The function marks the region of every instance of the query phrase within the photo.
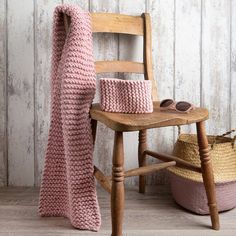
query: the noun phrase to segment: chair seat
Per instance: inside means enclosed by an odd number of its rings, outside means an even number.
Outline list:
[[[102,111],[100,105],[97,103],[92,105],[90,112],[91,118],[105,124],[107,126],[112,129],[116,131],[136,131],[144,129],[163,127],[180,125],[184,125],[198,122],[203,121],[208,119],[208,110],[204,108],[197,108],[189,113],[180,113],[173,111],[160,111],[160,105],[159,107],[160,102],[153,102],[154,109],[153,113],[143,114],[132,114],[118,113],[106,112]]]

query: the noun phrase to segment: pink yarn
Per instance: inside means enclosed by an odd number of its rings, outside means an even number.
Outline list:
[[[111,112],[134,113],[149,113],[153,112],[153,104],[151,94],[151,81],[145,80],[124,80],[118,79],[104,78],[100,80],[101,107],[103,111]]]
[[[73,226],[77,228],[96,231],[100,228],[101,221],[93,173],[93,148],[91,128],[89,114],[90,107],[95,93],[95,83],[96,77],[92,49],[92,38],[90,14],[81,10],[78,6],[62,5],[56,8],[54,13],[53,36],[52,73],[51,77],[52,87],[51,86],[52,100],[51,121],[44,170],[40,192],[39,212],[41,216],[64,216],[69,218]],[[66,36],[62,13],[65,13],[71,17],[70,33]]]

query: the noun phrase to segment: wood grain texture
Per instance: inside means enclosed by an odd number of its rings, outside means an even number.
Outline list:
[[[89,0],[62,0],[62,3],[67,4],[72,4],[77,5],[83,9],[85,10],[89,10]]]
[[[111,209],[112,231],[112,236],[122,236],[123,226],[124,204],[125,199],[124,180],[124,154],[123,137],[123,133],[121,132],[115,132],[114,141],[113,151],[112,170],[112,181],[111,202]]]
[[[76,4],[85,9],[89,9],[94,12],[109,12],[138,15],[146,11],[151,14],[154,76],[158,84],[159,98],[183,98],[201,104],[210,110],[211,118],[207,123],[207,132],[213,134],[219,134],[236,127],[236,97],[235,93],[236,85],[236,0],[204,0],[199,10],[200,0],[139,0],[135,1],[131,0],[64,0],[64,3]],[[16,185],[39,185],[47,139],[50,104],[49,99],[50,83],[49,79],[51,50],[50,37],[53,7],[62,0],[45,0],[31,1],[2,0],[0,7],[0,118],[0,185],[6,184],[7,161],[9,165],[10,183]],[[125,36],[118,39],[118,35],[99,34],[94,37],[94,54],[96,59],[101,60],[107,59],[112,60],[122,59],[127,60],[141,61],[142,51],[142,41],[140,36]],[[94,157],[100,168],[110,175],[112,150],[113,133],[99,123],[98,128],[98,138]],[[160,128],[159,130],[148,130],[148,145],[151,150],[171,153],[175,136],[172,128]],[[138,134],[129,133],[124,135],[125,145],[125,157],[130,160],[125,162],[127,168],[134,168],[138,166]],[[167,183],[166,175],[162,171],[147,177],[147,184]],[[141,79],[143,75],[137,75],[108,73],[99,75],[98,77],[117,77],[129,79]],[[9,71],[7,79],[7,87],[4,89],[5,63],[7,57]],[[138,184],[137,178],[129,178],[126,184]],[[8,35],[5,34],[4,16],[7,15],[7,29]],[[7,138],[9,146],[8,151],[6,144],[6,127],[9,134]],[[99,94],[96,93],[95,102],[99,102]],[[199,54],[196,48],[200,37]],[[157,161],[150,158],[149,164]],[[8,2],[7,13],[4,4]],[[8,119],[5,120],[7,108]],[[9,159],[5,158],[9,151]],[[201,19],[201,26],[197,25]],[[191,129],[185,129],[188,133]],[[35,130],[35,139],[33,134]]]
[[[109,178],[104,175],[102,171],[97,168],[98,167],[94,166],[94,175],[96,179],[104,190],[105,190],[109,193],[111,193],[111,183]]]
[[[126,192],[126,209],[124,217],[124,236],[190,236],[197,236],[201,235],[208,236],[234,236],[236,233],[236,226],[235,222],[236,214],[236,209],[228,211],[220,215],[222,228],[219,232],[209,229],[210,221],[209,216],[201,216],[194,214],[188,212],[179,207],[173,200],[171,195],[165,186],[159,186],[153,187],[149,187],[146,194],[139,194],[136,188],[129,188]],[[37,212],[38,204],[38,198],[39,194],[38,189],[24,188],[1,188],[0,195],[0,236],[38,236],[42,235],[47,236],[107,236],[111,234],[111,228],[109,202],[110,195],[106,193],[103,189],[98,189],[98,198],[101,209],[102,223],[101,229],[97,232],[85,231],[72,228],[70,223],[66,218],[60,217],[46,217],[48,218],[39,217]]]
[[[139,136],[138,143],[138,161],[139,167],[145,167],[147,162],[146,160],[146,156],[145,151],[147,148],[147,131],[145,128],[144,130],[140,130],[138,136]],[[146,176],[142,175],[140,175],[139,178],[139,192],[141,193],[145,193],[146,185]]]
[[[113,146],[114,132],[109,129],[104,125],[98,122],[97,131],[97,137],[95,145],[94,156],[94,160],[96,165],[100,169],[107,175],[111,175],[112,161]],[[102,33],[94,33],[93,36],[94,53],[94,57],[96,61],[109,60],[118,60],[118,36],[114,34]],[[115,0],[102,0],[104,1],[96,0],[90,0],[90,12],[105,12],[118,13],[118,2]],[[100,100],[99,95],[99,88],[98,82],[99,78],[104,77],[117,77],[117,73],[107,73],[105,74],[99,74],[97,77],[97,89],[95,97],[94,102],[98,102]]]
[[[143,35],[144,30],[143,19],[139,16],[134,16],[119,14],[114,14],[114,13],[110,15],[101,13],[95,13],[91,15],[92,19],[92,28],[93,32],[97,32],[97,33],[101,32],[106,33],[118,33],[134,35]]]
[[[137,36],[123,35],[119,35],[119,60],[127,60],[139,62],[143,62],[143,41],[142,37]],[[119,0],[119,13],[122,14],[132,15],[136,16],[138,15],[140,16],[144,11],[145,13],[145,1],[141,0],[136,0],[135,3],[131,0]],[[132,74],[120,73],[119,76],[120,78],[129,79],[143,79],[143,75],[136,75]]]
[[[143,38],[139,36],[119,35],[119,50],[118,54],[119,56],[119,60],[128,60],[138,62],[143,62]],[[130,169],[134,168],[138,166],[138,132],[133,132],[131,133],[124,133],[124,139],[125,161],[125,168]],[[119,0],[119,14],[137,15],[141,15],[145,10],[145,1],[141,0],[136,0],[135,3],[131,0]],[[124,79],[144,79],[143,75],[134,74],[126,73],[119,73],[119,78]],[[138,185],[138,177],[133,177],[135,178],[130,178],[125,180],[125,184],[130,185]]]
[[[143,63],[138,62],[122,61],[98,61],[95,63],[96,69],[96,73],[100,73],[115,72],[121,72],[123,71],[131,73],[144,73],[144,67]]]
[[[209,210],[211,218],[212,226],[213,230],[219,230],[220,228],[218,209],[216,199],[216,195],[214,177],[212,164],[209,147],[208,140],[205,130],[205,126],[204,122],[200,122],[196,124],[197,132],[197,136],[199,148],[199,153],[201,162],[202,176],[205,188],[208,201]]]
[[[46,2],[42,0],[38,0],[35,4],[35,59],[35,158],[35,162],[34,166],[35,172],[35,185],[39,186],[40,184],[47,142],[49,126],[50,114],[50,102],[51,98],[50,89],[51,62],[51,56],[52,34],[52,17],[55,6],[62,2],[59,0],[55,0]]]
[[[152,51],[152,34],[151,19],[150,14],[146,13],[143,13],[142,16],[144,20],[144,37],[143,42],[144,46],[143,51],[144,49],[143,55],[143,59],[145,66],[145,76],[144,74],[145,80],[150,80],[152,83],[152,93],[151,93],[153,102],[154,101],[158,101],[158,94],[156,81],[155,81],[153,73]]]
[[[174,97],[176,101],[187,101],[198,106],[200,105],[200,96],[201,74],[201,7],[201,0],[176,0],[175,25],[175,86]],[[195,132],[195,127],[188,126],[182,128],[182,132]],[[177,133],[175,133],[176,137],[177,139]]]
[[[220,134],[230,129],[230,109],[229,111],[230,103],[229,99],[230,83],[230,8],[230,1],[224,0],[220,1],[212,0],[204,0],[202,8],[202,105],[209,109],[211,122],[207,122],[207,132],[214,134]]]
[[[5,186],[7,183],[7,148],[6,143],[7,145],[6,128],[6,111],[7,113],[6,101],[7,97],[6,96],[6,75],[7,71],[6,44],[6,2],[5,0],[1,2],[0,7],[0,61],[0,186]]]
[[[231,129],[236,128],[236,0],[232,0],[231,7],[231,49],[231,94],[230,98],[231,106],[230,112],[231,110]]]
[[[147,11],[151,14],[152,28],[152,41],[154,77],[157,83],[158,89],[159,99],[172,98],[174,97],[174,30],[174,19],[175,7],[174,0],[149,0],[147,6]],[[148,143],[151,150],[170,153],[172,152],[173,145],[174,141],[173,137],[174,133],[174,129],[171,126],[166,128],[161,128],[153,130],[148,130]],[[165,171],[161,171],[151,176],[148,176],[148,184],[155,183],[165,183],[168,181],[165,174]],[[157,160],[150,159],[149,162],[156,162]]]
[[[188,113],[181,113],[169,110],[163,111],[160,110],[160,102],[153,102],[153,112],[145,114],[133,114],[119,113],[105,112],[101,110],[100,104],[93,104],[90,110],[90,114],[92,118],[103,123],[107,126],[115,131],[124,131],[122,132],[137,131],[152,128],[157,128],[171,126],[183,125],[187,125],[206,120],[208,119],[208,110],[206,109],[197,107],[197,108]]]
[[[176,162],[176,166],[184,168],[200,173],[202,173],[201,168],[201,167],[194,165],[182,159],[175,156],[161,153],[154,152],[149,150],[145,150],[145,154],[153,157],[163,161],[172,161]]]
[[[111,193],[111,183],[109,178],[103,174],[104,173],[95,166],[94,167],[94,175],[100,185],[109,193]],[[91,120],[91,124],[93,140],[93,145],[94,145],[96,140],[97,126],[97,121],[92,119]]]
[[[175,27],[175,100],[186,100],[196,105],[196,106],[200,105],[200,56],[201,24],[201,0],[176,0]]]
[[[175,166],[176,164],[176,162],[175,161],[172,161],[168,162],[161,163],[150,165],[144,166],[137,168],[129,170],[124,173],[124,176],[125,178],[135,176],[139,176],[137,175],[143,176],[156,172],[162,169],[165,169],[171,166]],[[146,191],[139,191],[140,193],[144,193]]]
[[[34,2],[30,0],[16,1],[18,0],[8,0],[8,10],[7,14],[8,28],[8,146],[9,180],[9,185],[20,185],[30,186],[34,185],[34,33],[33,28]]]

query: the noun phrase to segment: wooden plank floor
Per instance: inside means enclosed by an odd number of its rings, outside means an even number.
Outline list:
[[[221,231],[217,232],[209,228],[210,224],[210,220],[208,216],[199,216],[186,211],[175,204],[167,190],[162,186],[155,186],[144,195],[137,193],[137,189],[129,189],[126,193],[126,204],[124,226],[124,236],[190,236],[200,235],[203,236],[213,235],[232,236],[236,236],[236,209],[220,214],[221,226]],[[110,222],[109,195],[101,189],[98,190],[99,200],[102,216],[102,226],[99,232],[95,232],[81,231],[73,229],[67,219],[59,217],[42,218],[38,216],[37,212],[38,196],[38,189],[32,188],[0,188],[0,236],[34,236],[38,235],[49,236],[76,236],[74,235],[97,236],[110,235],[111,226]]]

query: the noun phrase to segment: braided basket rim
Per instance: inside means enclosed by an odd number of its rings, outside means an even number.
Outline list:
[[[227,182],[236,181],[236,148],[233,148],[232,143],[232,139],[227,137],[218,137],[221,141],[220,143],[216,143],[212,148],[212,144],[209,144],[210,152],[212,159],[213,169],[215,180],[215,182],[219,183],[223,183]],[[198,166],[200,166],[200,159],[198,151],[197,134],[181,134],[178,139],[174,146],[173,155],[174,155],[182,159]],[[169,167],[167,170],[179,176],[198,182],[203,182],[201,174],[182,168],[174,166],[175,167]],[[211,135],[207,135],[208,139],[213,139],[217,136]],[[195,139],[197,141],[188,140],[190,137]]]
[[[195,134],[180,134],[178,138],[177,142],[180,142],[190,144],[197,146],[198,146],[198,143],[196,141],[192,141],[187,139],[189,137],[193,137],[197,139],[197,135]],[[216,145],[223,145],[227,144],[227,145],[232,142],[232,138],[226,137],[217,137],[218,140],[217,139]],[[211,139],[217,138],[216,137],[215,135],[207,135],[209,145],[210,147],[213,143],[212,144]]]

